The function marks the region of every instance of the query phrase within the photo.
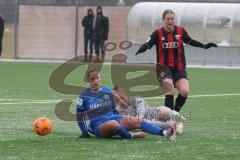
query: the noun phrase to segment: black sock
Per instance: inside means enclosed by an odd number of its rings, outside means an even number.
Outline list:
[[[174,96],[172,95],[166,95],[165,98],[165,106],[171,108],[169,109],[173,109],[174,105]]]
[[[188,97],[184,97],[179,94],[177,98],[176,99],[175,106],[174,110],[178,112],[179,112],[185,103],[187,98]]]

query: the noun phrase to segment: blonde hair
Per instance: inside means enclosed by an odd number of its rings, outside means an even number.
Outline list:
[[[175,16],[175,12],[174,11],[170,9],[166,9],[163,13],[162,15],[162,19],[164,19],[167,14],[174,14]]]
[[[118,93],[119,95],[119,93],[123,95],[126,95],[128,98],[128,95],[123,89],[118,86],[120,85],[114,85],[113,90],[114,91]]]

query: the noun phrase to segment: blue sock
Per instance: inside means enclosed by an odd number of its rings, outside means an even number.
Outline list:
[[[163,131],[165,131],[161,128],[155,125],[145,121],[142,121],[141,124],[140,128],[145,132],[156,135],[160,135],[163,136]]]
[[[123,127],[120,127],[119,132],[118,130],[118,135],[124,138],[131,138],[132,135]]]

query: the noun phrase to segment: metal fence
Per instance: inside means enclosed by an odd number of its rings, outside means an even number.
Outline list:
[[[100,1],[94,0],[90,1],[84,0],[0,0],[0,10],[5,18],[5,29],[3,43],[3,49],[2,56],[8,58],[25,58],[48,59],[68,59],[83,54],[83,42],[81,21],[87,10],[90,7],[95,10],[98,5],[103,6],[103,11],[110,19],[110,40],[117,41],[122,41],[127,39],[127,29],[126,25],[127,21],[127,15],[130,8],[129,6],[122,7],[121,0],[109,0],[111,1],[104,0]],[[117,24],[122,32],[117,34]],[[109,53],[110,57],[113,53]],[[121,7],[115,7],[119,5]]]
[[[5,24],[5,29],[3,43],[3,51],[2,56],[9,58],[25,58],[48,59],[68,59],[82,54],[82,48],[83,41],[81,37],[82,33],[81,23],[82,15],[84,15],[89,6],[93,8],[99,5],[105,6],[104,12],[108,14],[111,23],[110,28],[110,40],[114,40],[114,42],[120,42],[128,39],[131,40],[128,36],[130,36],[129,31],[125,22],[131,7],[127,5],[132,5],[140,0],[121,1],[123,0],[90,0],[92,1],[86,0],[0,0],[0,10],[6,19]],[[240,66],[239,48],[221,48],[214,50],[210,59],[208,55],[200,57],[204,60],[200,61],[197,57],[201,54],[202,50],[195,49],[192,52],[191,48],[186,48],[188,64],[207,65],[217,65]],[[142,61],[155,62],[154,53],[150,56],[144,55],[136,57],[132,54],[137,50],[138,45],[133,45],[128,52],[128,62],[140,62],[142,57]],[[127,53],[119,49],[118,51],[114,50],[115,53]],[[122,5],[124,4],[127,6],[121,7],[115,7],[118,5]],[[216,59],[218,60],[217,64],[215,63]],[[122,16],[118,14],[122,12]],[[225,57],[223,58],[217,58],[219,57]],[[237,0],[233,2],[238,2]]]

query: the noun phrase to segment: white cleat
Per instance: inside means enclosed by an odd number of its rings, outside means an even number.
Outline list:
[[[174,115],[174,120],[178,122],[183,122],[183,123],[187,122],[187,119],[182,115],[178,112],[176,111],[172,111],[173,117]]]
[[[183,122],[178,122],[176,128],[176,133],[178,134],[182,134],[183,133],[183,129],[184,127]]]
[[[179,121],[183,123],[186,123],[187,121],[187,119],[182,115],[181,114],[180,119]]]

